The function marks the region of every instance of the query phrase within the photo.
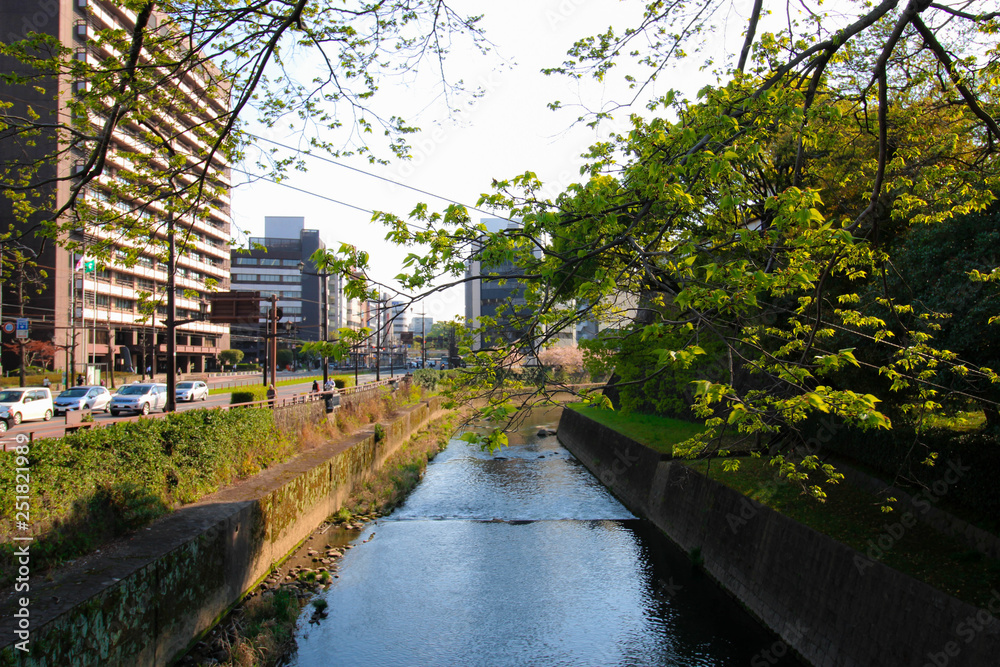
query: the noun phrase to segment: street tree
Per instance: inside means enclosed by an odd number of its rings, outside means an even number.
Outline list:
[[[244,353],[242,350],[234,349],[227,349],[219,352],[218,357],[220,363],[231,368],[235,367],[235,365],[241,362],[244,357]]]
[[[734,434],[740,445],[772,451],[781,474],[801,482],[817,499],[825,496],[821,486],[806,482],[808,470],[821,468],[832,482],[839,476],[815,456],[786,456],[809,435],[804,429],[811,415],[826,414],[859,429],[890,429],[893,421],[882,405],[904,395],[904,415],[939,411],[944,394],[971,395],[962,383],[996,384],[1000,376],[937,344],[937,314],[917,311],[888,286],[893,269],[892,241],[918,225],[932,225],[987,207],[998,190],[998,14],[989,3],[880,2],[840,3],[835,10],[808,4],[754,2],[745,24],[717,25],[738,11],[727,1],[704,3],[648,2],[640,25],[579,40],[553,74],[604,79],[620,69],[637,96],[616,108],[601,107],[580,120],[598,124],[629,110],[626,124],[588,152],[581,180],[552,199],[543,198],[544,184],[530,171],[496,183],[480,203],[521,222],[520,227],[490,234],[457,205],[435,214],[421,204],[406,219],[391,213],[376,214],[399,244],[422,246],[409,256],[398,279],[417,296],[472,279],[515,280],[525,284],[524,305],[511,305],[520,333],[515,339],[466,353],[468,389],[486,400],[484,413],[497,417],[545,396],[544,388],[498,383],[503,373],[553,343],[558,332],[590,319],[602,323],[604,333],[589,345],[591,361],[613,373],[610,390],[592,400],[610,406],[610,394],[670,387],[709,428],[686,446],[689,454],[717,451],[723,436]],[[691,101],[674,91],[650,93],[669,79],[670,67],[721,34],[742,34],[731,55],[713,55],[708,67],[717,78]],[[485,268],[512,263],[516,271],[465,278],[465,261],[473,252]],[[326,264],[364,273],[366,256],[350,248]],[[853,383],[848,370],[860,368],[884,381],[878,387]],[[880,353],[864,356],[843,343],[854,336],[871,342]],[[859,297],[866,289],[879,294],[870,304]],[[646,112],[625,108],[645,100]]]

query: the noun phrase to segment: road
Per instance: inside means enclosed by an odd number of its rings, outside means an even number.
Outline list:
[[[30,434],[35,438],[61,437],[65,430],[65,418],[58,415],[48,422],[40,421],[25,422],[20,425],[11,427],[0,439],[0,449],[8,450],[24,439]],[[310,392],[315,371],[308,372],[282,372],[278,374],[279,383],[299,377],[304,378],[301,383],[276,386],[278,400]],[[254,385],[259,386],[261,382],[261,375],[233,376],[209,378],[206,382],[213,388]],[[231,394],[228,392],[208,396],[207,400],[190,403],[178,403],[176,411],[217,407],[231,404]],[[121,415],[115,418],[108,413],[94,413],[95,424],[105,425],[125,419],[134,418],[134,415]],[[359,373],[358,380],[361,385],[375,380],[375,372]],[[383,380],[390,377],[388,371],[381,372]],[[405,370],[395,369],[397,377],[404,374]]]

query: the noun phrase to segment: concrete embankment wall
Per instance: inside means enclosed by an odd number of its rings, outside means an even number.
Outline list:
[[[699,550],[706,571],[810,664],[821,666],[994,666],[1000,657],[1000,593],[994,592],[987,610],[976,608],[882,564],[773,510],[753,503],[743,495],[602,426],[573,410],[565,409],[558,430],[559,440],[633,512],[651,521],[685,551]],[[762,655],[760,665],[772,664]]]
[[[0,666],[124,666],[165,665],[181,656],[195,637],[206,631],[309,534],[342,505],[355,485],[367,479],[406,438],[440,413],[440,399],[432,398],[385,423],[386,437],[378,443],[371,432],[357,434],[347,442],[334,443],[306,452],[293,460],[175,512],[141,532],[139,536],[58,572],[54,581],[31,580],[30,654],[15,650],[17,620],[8,613],[17,607],[6,604],[0,626]],[[296,406],[297,412],[316,410],[308,405]],[[287,415],[295,423],[304,415]]]

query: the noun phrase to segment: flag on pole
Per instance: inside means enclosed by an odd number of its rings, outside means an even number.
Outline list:
[[[96,260],[85,255],[79,258],[75,266],[75,271],[80,271],[81,269],[86,273],[91,273],[96,271]]]

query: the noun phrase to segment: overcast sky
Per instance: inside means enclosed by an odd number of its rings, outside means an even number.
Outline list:
[[[605,0],[513,0],[502,3],[458,1],[453,6],[467,13],[483,13],[487,37],[496,44],[496,54],[482,57],[472,49],[453,54],[451,75],[483,89],[485,95],[466,104],[461,113],[451,115],[429,87],[417,82],[408,86],[385,83],[379,93],[379,110],[400,114],[423,131],[410,139],[413,159],[384,166],[371,166],[366,159],[341,158],[337,161],[473,207],[480,194],[489,191],[492,179],[506,179],[530,169],[551,186],[550,197],[579,178],[580,154],[607,132],[573,125],[581,110],[568,105],[582,100],[592,108],[626,96],[622,89],[575,81],[563,76],[544,76],[538,70],[561,63],[573,41],[605,30],[611,22],[621,25],[641,11],[642,3]],[[265,215],[305,216],[307,227],[319,229],[328,246],[346,242],[370,251],[374,276],[387,281],[400,272],[402,260],[410,250],[384,242],[385,228],[370,222],[371,214],[277,185],[259,182],[233,189],[233,217],[236,228],[250,235],[262,235]],[[294,173],[287,184],[363,209],[389,211],[405,217],[417,202],[427,202],[433,211],[445,208],[447,202],[310,157],[308,173]],[[464,314],[463,294],[453,290],[426,303],[426,313],[437,321]],[[708,81],[694,67],[659,84],[663,93],[668,87],[683,90],[690,96]],[[545,105],[557,99],[569,108],[552,112]],[[472,211],[474,220],[487,215]]]

